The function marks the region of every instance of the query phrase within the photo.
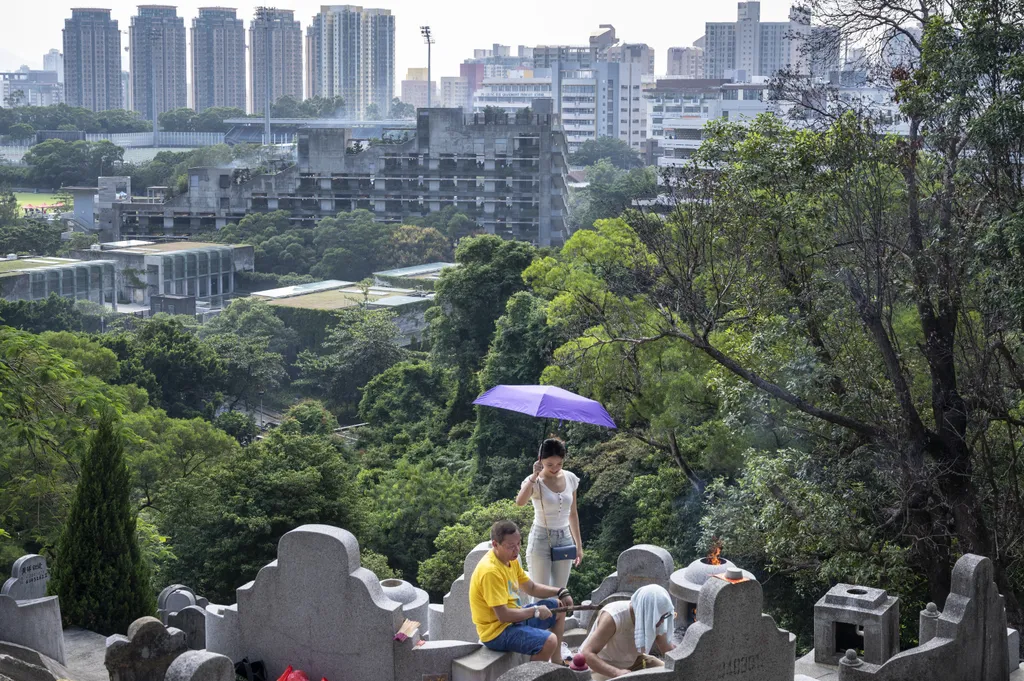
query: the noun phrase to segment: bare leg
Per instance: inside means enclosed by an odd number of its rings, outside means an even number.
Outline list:
[[[530,657],[531,661],[551,661],[553,655],[557,654],[560,647],[560,638],[558,638],[552,634],[548,636],[548,637],[541,651]]]
[[[562,665],[564,663],[561,658],[561,646],[563,638],[565,622],[565,612],[560,612],[556,614],[556,621],[551,630],[556,639],[556,644],[553,653],[548,657],[553,663]]]

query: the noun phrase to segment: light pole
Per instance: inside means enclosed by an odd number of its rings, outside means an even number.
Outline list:
[[[427,109],[431,108],[432,91],[431,72],[431,46],[434,42],[431,33],[430,26],[426,25],[420,27],[422,37],[423,36],[428,48],[428,62],[427,85]]]
[[[264,426],[263,398],[264,394],[265,394],[265,390],[261,388],[258,392],[260,399],[260,417],[259,428],[262,433]]]
[[[264,137],[266,146],[271,144],[271,63],[272,52],[270,31],[271,15],[272,8],[262,6],[255,9],[256,20],[262,20],[264,24],[264,32],[265,88]]]

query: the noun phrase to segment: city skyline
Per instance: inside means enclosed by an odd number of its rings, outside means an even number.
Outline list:
[[[735,21],[737,2],[731,1],[711,4],[688,0],[669,6],[650,2],[650,12],[642,12],[637,6],[598,0],[583,9],[576,6],[531,1],[519,6],[515,15],[494,15],[492,25],[481,26],[480,5],[466,0],[452,0],[429,7],[411,0],[362,4],[391,10],[396,19],[395,72],[397,82],[407,69],[426,66],[426,47],[418,31],[421,25],[430,24],[437,43],[433,47],[434,78],[458,75],[460,62],[472,56],[474,49],[488,48],[495,43],[510,45],[586,44],[589,34],[602,23],[613,24],[622,42],[645,42],[656,50],[655,72],[665,74],[668,47],[687,47],[704,33],[704,23],[710,21]],[[6,6],[4,28],[0,30],[0,70],[13,70],[24,63],[32,68],[42,68],[42,56],[51,48],[61,49],[61,30],[74,5],[53,0],[40,0],[31,6]],[[121,0],[108,0],[98,5],[112,9],[112,17],[125,30],[140,3]],[[761,0],[762,21],[785,21],[792,0]],[[322,3],[300,0],[286,4],[305,30]],[[190,24],[200,7],[209,7],[217,3],[190,0],[176,3],[178,14]],[[255,3],[226,3],[237,8],[247,28],[253,17]],[[128,69],[127,54],[122,52],[122,68]],[[24,25],[34,26],[32,31],[17,30]],[[125,34],[121,44],[129,44]]]

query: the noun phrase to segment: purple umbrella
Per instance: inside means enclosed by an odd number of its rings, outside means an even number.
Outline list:
[[[588,423],[616,429],[615,423],[602,405],[598,402],[554,386],[530,385],[498,385],[485,392],[472,403],[519,412],[535,416]]]

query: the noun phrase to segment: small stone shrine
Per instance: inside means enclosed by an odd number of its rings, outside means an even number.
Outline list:
[[[880,666],[860,659],[853,650],[848,651],[839,664],[839,681],[917,681],[924,678],[933,681],[1007,681],[1011,672],[1007,644],[1007,628],[1004,601],[995,584],[993,565],[988,558],[967,553],[957,561],[952,574],[952,590],[947,599],[943,610],[934,617],[930,609],[921,615],[920,646],[897,654]]]
[[[814,639],[815,663],[837,665],[848,649],[862,650],[864,661],[880,665],[899,652],[899,598],[888,596],[885,590],[839,583],[831,589],[816,604],[814,610]]]
[[[17,559],[12,566],[12,575],[0,588],[0,594],[10,596],[18,600],[28,600],[46,597],[47,593],[47,585],[50,577],[45,557],[35,554],[28,554]]]
[[[631,594],[640,588],[649,584],[657,584],[668,590],[670,585],[670,578],[674,569],[674,562],[668,551],[655,545],[640,544],[623,551],[618,558],[615,572],[604,579],[583,604],[599,604],[613,594]],[[589,626],[595,616],[594,611],[581,611],[577,613],[581,626],[585,628]]]

